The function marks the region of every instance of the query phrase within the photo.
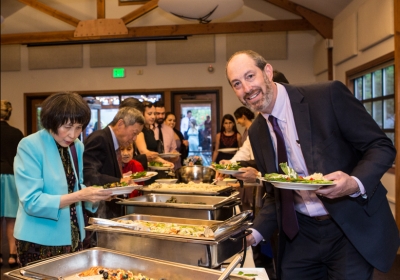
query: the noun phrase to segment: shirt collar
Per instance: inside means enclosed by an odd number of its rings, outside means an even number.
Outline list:
[[[276,83],[277,89],[277,97],[272,111],[271,114],[272,115],[279,120],[285,122],[287,122],[286,116],[287,104],[289,101],[288,97],[287,92],[284,86],[278,83]],[[266,120],[268,118],[270,114],[262,114]]]
[[[109,126],[112,136],[114,147],[115,150],[118,150],[119,146],[119,144],[115,134],[111,126]]]

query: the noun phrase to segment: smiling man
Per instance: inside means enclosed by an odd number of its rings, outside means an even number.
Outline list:
[[[252,148],[258,169],[262,174],[283,172],[278,168],[279,163],[286,162],[302,177],[317,172],[324,173],[325,179],[334,181],[334,185],[321,188],[316,191],[279,189],[266,182],[265,186],[268,194],[265,198],[262,210],[255,219],[253,233],[247,237],[248,245],[256,245],[263,239],[268,240],[275,230],[279,228],[279,243],[277,263],[277,277],[283,279],[372,279],[374,267],[384,272],[388,271],[393,263],[399,246],[399,233],[386,197],[387,192],[380,180],[384,173],[392,166],[396,153],[393,145],[362,105],[343,84],[337,81],[298,86],[273,82],[273,68],[264,58],[254,51],[247,50],[235,53],[228,61],[226,69],[227,78],[239,100],[250,109],[260,112],[249,129]],[[260,175],[256,169],[248,167],[237,178],[243,180],[253,180]]]

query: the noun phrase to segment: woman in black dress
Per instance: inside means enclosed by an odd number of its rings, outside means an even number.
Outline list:
[[[217,133],[216,138],[215,150],[213,151],[212,161],[219,163],[220,160],[231,159],[236,150],[241,146],[241,135],[238,131],[236,125],[234,117],[229,114],[223,116],[221,124],[221,129],[219,133]],[[230,148],[234,148],[233,152],[228,152],[218,151],[221,149],[227,149]]]

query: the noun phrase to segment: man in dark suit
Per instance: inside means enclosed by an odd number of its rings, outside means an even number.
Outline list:
[[[120,145],[124,145],[135,140],[137,135],[141,132],[144,124],[144,119],[142,113],[133,108],[126,107],[119,109],[112,122],[104,129],[93,132],[84,142],[85,150],[83,155],[84,167],[84,181],[87,186],[96,185],[103,185],[110,183],[124,181],[129,183],[131,178],[123,178],[122,170],[120,164],[118,155]],[[113,201],[107,201],[100,205],[97,213],[97,217],[108,218],[118,217],[123,215],[122,206],[117,204]]]
[[[300,175],[305,176],[317,172],[324,174],[326,180],[332,180],[334,184],[314,191],[300,190],[291,191],[275,188],[270,184],[265,184],[267,192],[262,209],[254,222],[254,231],[247,239],[249,245],[255,245],[263,239],[268,240],[275,229],[279,228],[279,248],[277,270],[277,277],[283,279],[372,279],[374,267],[384,272],[388,271],[393,263],[399,246],[399,233],[386,197],[387,192],[380,180],[384,173],[392,166],[396,153],[392,143],[382,131],[361,104],[342,83],[336,81],[302,86],[294,86],[286,84],[276,84],[272,82],[273,68],[258,54],[252,51],[240,51],[232,56],[228,62],[226,71],[229,82],[242,103],[254,111],[260,112],[249,131],[249,135],[258,170],[248,167],[236,178],[244,180],[253,180],[260,175],[279,172],[277,159],[286,156],[288,164]],[[288,192],[292,197],[288,201]],[[290,208],[294,211],[290,217]]]

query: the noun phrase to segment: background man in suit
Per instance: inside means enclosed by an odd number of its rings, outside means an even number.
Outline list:
[[[137,135],[141,132],[144,124],[143,114],[134,108],[126,107],[119,110],[110,124],[102,130],[98,130],[93,133],[84,141],[85,149],[83,156],[84,166],[84,182],[88,185],[103,185],[109,183],[124,181],[130,183],[130,178],[123,178],[122,169],[122,157],[119,157],[120,153],[119,148],[120,145],[126,145],[135,140]],[[107,201],[100,205],[97,213],[97,217],[108,218],[118,217],[123,215],[122,206],[117,204],[113,201]]]
[[[258,176],[278,171],[279,158],[286,155],[288,164],[300,175],[304,176],[317,172],[325,174],[325,179],[334,181],[334,185],[322,188],[316,191],[297,190],[293,192],[276,188],[266,183],[267,194],[262,209],[254,222],[254,230],[247,240],[249,245],[255,245],[264,238],[268,240],[275,229],[279,227],[279,245],[277,277],[284,279],[372,279],[373,267],[385,272],[389,270],[395,258],[399,245],[399,233],[386,197],[387,192],[380,180],[383,175],[392,165],[396,152],[393,145],[362,105],[348,90],[342,83],[336,81],[311,85],[295,86],[284,84],[276,84],[272,82],[273,68],[258,54],[252,51],[240,51],[232,56],[228,62],[226,71],[228,80],[240,101],[249,108],[260,113],[250,128],[249,135],[257,166],[261,173],[252,167],[243,168],[246,172],[237,176],[238,180],[253,180]],[[292,195],[291,201],[288,200],[288,193]],[[292,216],[288,215],[291,208],[293,212]]]

